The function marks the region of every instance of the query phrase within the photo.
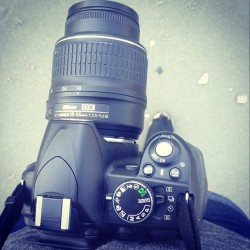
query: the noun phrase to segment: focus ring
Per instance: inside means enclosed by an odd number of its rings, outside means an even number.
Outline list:
[[[111,78],[125,81],[144,86],[146,86],[147,64],[146,54],[138,50],[138,49],[123,45],[105,42],[92,42],[74,42],[62,44],[58,44],[55,49],[53,63],[53,69],[52,78],[54,79],[59,77],[72,76],[87,76]]]
[[[122,15],[118,13],[113,13],[109,11],[99,11],[95,10],[93,11],[83,12],[77,13],[69,17],[66,22],[67,25],[72,22],[84,19],[107,19],[116,22],[125,23],[123,24],[129,25],[136,29],[138,28],[138,24],[130,18],[124,15]]]

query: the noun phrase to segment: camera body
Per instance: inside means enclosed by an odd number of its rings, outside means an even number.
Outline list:
[[[200,230],[203,214],[205,209],[207,196],[207,184],[202,154],[198,149],[187,143],[175,133],[167,131],[161,131],[153,136],[148,141],[143,152],[139,152],[138,145],[130,141],[122,139],[105,139],[99,132],[93,122],[70,123],[50,122],[46,131],[37,162],[29,166],[23,174],[23,179],[26,184],[26,200],[22,211],[27,225],[42,230],[42,234],[39,240],[41,244],[72,247],[88,243],[107,237],[129,239],[163,240],[167,238],[180,235],[180,227],[185,227],[185,222],[179,219],[182,207],[182,198],[186,199],[188,195],[193,198],[197,226]]]
[[[112,238],[143,240],[165,240],[170,237],[182,237],[188,249],[200,249],[199,235],[203,216],[207,200],[207,182],[202,155],[200,151],[169,129],[172,125],[170,119],[163,127],[149,134],[144,150],[140,152],[136,142],[143,128],[144,112],[147,104],[146,95],[147,61],[145,48],[139,44],[139,21],[137,13],[127,6],[110,1],[90,0],[75,4],[69,10],[65,28],[65,36],[56,43],[53,60],[52,81],[47,107],[46,117],[49,121],[36,162],[28,166],[22,175],[23,182],[20,192],[24,193],[24,200],[19,203],[26,224],[41,231],[38,241],[41,244],[74,249],[89,249],[98,245],[103,239]]]

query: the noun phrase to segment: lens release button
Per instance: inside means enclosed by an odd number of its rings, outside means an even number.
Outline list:
[[[167,157],[171,155],[173,151],[173,147],[172,146],[169,142],[165,141],[158,143],[155,148],[155,151],[158,156],[163,157]]]

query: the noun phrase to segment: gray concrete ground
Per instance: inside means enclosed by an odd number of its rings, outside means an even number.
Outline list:
[[[141,43],[147,48],[149,61],[148,74],[148,106],[145,118],[145,131],[138,143],[142,144],[146,129],[155,113],[160,111],[169,113],[174,119],[175,130],[188,141],[201,149],[204,155],[210,191],[218,192],[231,199],[249,215],[249,26],[249,0],[118,0],[135,9],[140,16],[141,32]],[[77,1],[71,0],[0,0],[0,162],[0,211],[5,199],[19,181],[25,166],[36,160],[37,155],[47,122],[44,117],[46,102],[50,85],[52,56],[55,43],[64,34],[64,25],[68,7]]]

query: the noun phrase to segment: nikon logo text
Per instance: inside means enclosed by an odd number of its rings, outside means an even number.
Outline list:
[[[63,110],[76,110],[77,108],[77,106],[75,105],[63,105]]]

